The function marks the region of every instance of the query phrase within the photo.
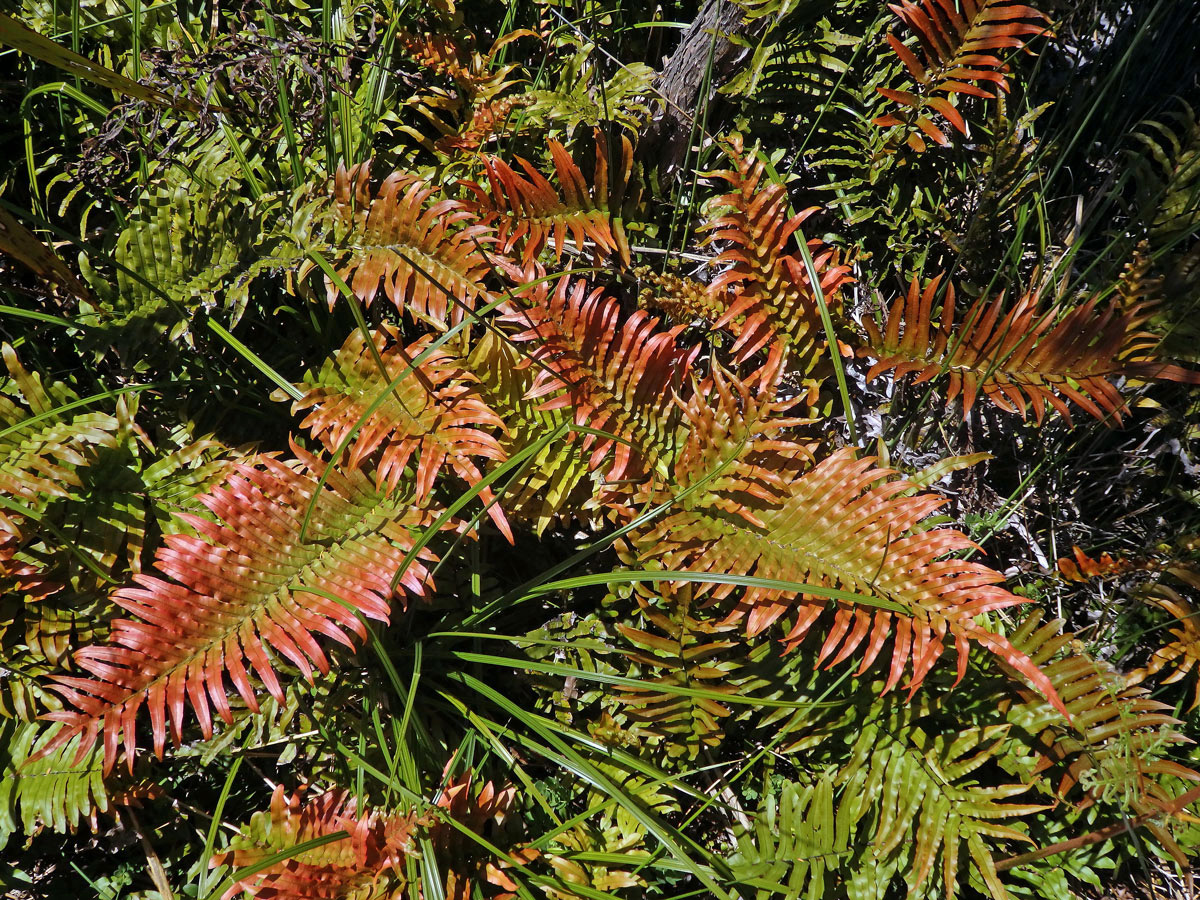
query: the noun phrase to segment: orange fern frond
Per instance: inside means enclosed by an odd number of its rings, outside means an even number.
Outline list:
[[[463,203],[448,198],[429,202],[439,191],[426,182],[405,173],[394,172],[384,180],[373,197],[370,187],[370,163],[347,170],[340,164],[335,179],[334,193],[339,222],[335,230],[335,249],[346,256],[336,269],[358,298],[369,305],[378,293],[381,281],[385,295],[401,310],[442,330],[460,321],[486,291],[480,284],[491,270],[482,250],[494,240],[490,230],[479,223],[475,214]],[[327,283],[327,295],[331,307],[340,295],[335,285]]]
[[[1008,91],[1009,65],[995,50],[1022,50],[1031,37],[1050,33],[1044,24],[1047,16],[1030,6],[1010,0],[905,0],[889,6],[918,38],[925,58],[923,62],[896,35],[889,33],[886,39],[916,84],[915,92],[878,87],[877,92],[909,109],[903,118],[891,113],[874,119],[873,124],[884,127],[913,126],[940,145],[948,145],[951,139],[926,115],[927,109],[939,113],[955,129],[965,135],[968,126],[951,100],[956,93],[992,99],[998,91]],[[923,139],[915,132],[908,133],[907,142],[917,153],[926,149]]]
[[[614,172],[616,190],[610,204],[609,166],[607,142],[597,133],[595,167],[591,186],[566,149],[558,141],[550,140],[549,147],[561,193],[528,161],[518,158],[517,165],[525,172],[524,177],[502,160],[491,156],[484,160],[490,191],[475,182],[464,181],[463,185],[475,195],[474,208],[484,224],[496,226],[500,250],[509,252],[520,244],[524,264],[528,266],[552,237],[555,258],[560,259],[568,239],[581,254],[588,239],[594,243],[600,256],[618,253],[625,264],[629,263],[629,253],[619,221],[613,221],[614,208],[618,207],[633,170],[633,148],[628,138],[622,137],[619,169]]]
[[[775,344],[762,368],[740,380],[716,367],[681,406],[688,434],[674,464],[679,487],[692,491],[682,508],[712,508],[741,519],[752,527],[764,526],[756,511],[782,503],[792,482],[814,459],[809,445],[780,437],[779,432],[810,423],[807,419],[783,415],[793,403],[775,399],[784,371],[784,352]]]
[[[417,64],[453,81],[472,103],[478,99],[490,100],[514,83],[508,78],[518,67],[513,64],[493,67],[492,62],[497,51],[509,42],[524,36],[537,36],[531,31],[523,29],[505,34],[497,40],[487,54],[469,51],[444,34],[417,35],[403,30],[397,31],[397,45]]]
[[[541,368],[527,396],[534,398],[558,394],[543,404],[542,409],[572,408],[576,424],[628,439],[628,443],[588,434],[584,447],[594,446],[589,466],[598,468],[611,451],[615,457],[607,476],[614,481],[636,473],[644,461],[656,466],[672,449],[679,415],[673,399],[686,383],[687,374],[699,348],[681,348],[676,339],[682,328],[658,331],[659,320],[637,310],[622,322],[619,302],[597,289],[589,291],[584,281],[560,278],[552,293],[543,282],[533,290],[530,307],[506,312],[501,321],[520,330],[511,336],[515,343],[532,343],[531,357]]]
[[[759,464],[727,470],[731,494],[693,501],[641,532],[634,540],[643,564],[652,560],[666,569],[758,578],[844,590],[885,601],[889,608],[876,608],[838,598],[832,624],[818,655],[818,662],[840,663],[862,648],[861,674],[873,663],[890,638],[894,644],[886,691],[893,688],[911,664],[910,689],[914,691],[942,653],[947,639],[956,642],[960,677],[965,670],[969,643],[977,643],[1009,662],[1061,708],[1061,702],[1043,675],[1003,637],[986,631],[973,620],[979,614],[1027,602],[997,586],[1003,577],[980,564],[946,556],[976,546],[958,530],[918,528],[945,500],[917,492],[907,480],[890,480],[894,473],[844,448],[799,477],[780,479],[775,471]],[[801,642],[831,602],[827,598],[770,587],[751,586],[740,590],[727,621],[745,621],[748,634],[758,634],[786,614],[795,615],[784,639],[791,647]],[[729,597],[736,588],[726,584],[712,590],[713,598]],[[761,499],[777,492],[774,503]],[[777,442],[776,452],[788,442]]]
[[[457,132],[445,135],[433,144],[434,149],[443,153],[467,153],[475,151],[489,142],[499,137],[515,112],[534,103],[534,98],[525,94],[515,94],[507,97],[476,103],[470,115]]]
[[[333,453],[357,428],[357,433],[348,449],[348,463],[356,468],[373,461],[377,487],[395,489],[408,465],[415,458],[415,500],[418,505],[426,504],[439,474],[447,465],[470,486],[484,479],[476,459],[502,461],[507,457],[494,432],[507,428],[498,414],[488,407],[474,387],[475,378],[441,349],[428,350],[433,338],[427,335],[404,347],[398,343],[399,329],[385,324],[372,333],[372,342],[384,365],[382,373],[360,330],[353,331],[343,346],[303,388],[308,388],[292,410],[311,409],[301,424]],[[499,528],[511,539],[511,531],[489,488],[479,494]]]
[[[435,819],[429,830],[430,840],[447,869],[444,890],[447,900],[470,900],[473,889],[478,888],[490,900],[507,900],[517,894],[518,886],[503,872],[512,864],[488,852],[444,819],[452,819],[461,827],[482,836],[488,827],[504,823],[515,796],[515,788],[511,786],[499,789],[490,780],[477,789],[472,785],[473,774],[469,771],[457,778],[450,779],[440,792],[434,806],[444,812],[442,818]],[[537,850],[527,847],[511,850],[508,855],[518,863],[527,863],[541,856]]]
[[[133,767],[138,713],[145,706],[151,719],[155,752],[161,759],[166,739],[168,714],[174,742],[181,742],[185,701],[192,707],[205,738],[212,734],[212,708],[228,724],[232,722],[224,677],[254,712],[259,708],[245,661],[273,697],[285,700],[267,651],[268,645],[312,679],[313,667],[326,674],[330,664],[313,634],[322,634],[353,649],[347,630],[365,640],[365,629],[354,613],[386,623],[395,594],[393,579],[411,595],[423,594],[430,576],[420,559],[399,570],[413,542],[409,529],[423,524],[424,516],[405,500],[380,494],[366,476],[352,469],[325,471],[320,461],[294,447],[304,469],[300,472],[269,456],[260,457],[256,466],[240,465],[224,485],[199,498],[217,520],[181,515],[200,535],[168,534],[155,559],[159,575],[137,575],[138,586],[117,590],[112,600],[138,618],[115,620],[108,644],[83,647],[75,655],[76,664],[92,678],[60,676],[52,686],[69,706],[46,717],[66,723],[57,744],[81,732],[80,754],[86,753],[103,731],[105,771],[112,769],[122,738],[128,764]]]
[[[1175,590],[1166,584],[1158,583],[1147,589],[1145,596],[1150,604],[1170,614],[1174,619],[1169,630],[1171,640],[1155,649],[1147,665],[1131,673],[1129,678],[1137,683],[1170,667],[1171,671],[1161,681],[1165,684],[1180,682],[1194,672],[1200,660],[1200,613]],[[1194,571],[1171,567],[1172,574],[1185,575],[1192,587],[1200,587],[1200,577]],[[1200,706],[1200,678],[1194,688],[1189,712]]]
[[[813,207],[790,217],[786,189],[778,183],[761,184],[765,169],[761,160],[750,161],[736,136],[731,145],[738,169],[714,173],[729,184],[732,191],[715,199],[714,204],[726,211],[704,225],[708,243],[728,241],[732,246],[715,256],[713,264],[729,266],[710,283],[710,293],[727,309],[714,325],[721,327],[732,324],[739,335],[732,349],[735,360],[745,360],[777,337],[802,350],[808,361],[799,365],[802,371],[809,370],[824,345],[819,311],[808,271],[800,252],[787,249],[796,230],[819,208]],[[809,239],[808,245],[826,302],[832,310],[838,308],[840,288],[848,281],[849,268],[837,262],[835,251],[816,239]]]
[[[868,335],[868,346],[859,349],[859,355],[877,360],[867,374],[868,381],[890,370],[897,377],[916,372],[916,384],[943,374],[948,375],[947,405],[961,395],[965,419],[981,392],[998,408],[1024,416],[1031,403],[1036,421],[1040,423],[1048,405],[1071,421],[1065,397],[1098,419],[1120,421],[1128,406],[1110,379],[1123,376],[1154,377],[1197,384],[1200,374],[1156,362],[1151,355],[1158,339],[1137,329],[1146,319],[1145,305],[1122,310],[1114,304],[1100,309],[1098,296],[1066,312],[1058,304],[1042,310],[1037,292],[1024,293],[1010,309],[1003,294],[990,302],[980,297],[956,328],[954,287],[948,284],[939,327],[933,328],[933,307],[941,280],[938,275],[922,290],[914,277],[906,296],[898,296],[887,315],[882,333],[869,318],[862,324]]]
[[[306,801],[304,788],[289,796],[277,785],[268,811],[256,813],[243,834],[234,839],[229,850],[213,856],[211,866],[229,865],[236,869],[249,868],[280,852],[344,830],[347,836],[295,855],[234,883],[222,897],[228,900],[240,894],[277,900],[339,900],[367,888],[373,897],[380,886],[392,882],[405,885],[404,862],[414,851],[414,833],[417,823],[413,816],[387,815],[358,809],[354,797],[344,790],[331,790]]]
[[[1125,574],[1138,565],[1134,561],[1121,557],[1113,557],[1107,553],[1103,553],[1097,558],[1090,558],[1079,546],[1073,546],[1073,556],[1058,559],[1056,565],[1059,573],[1066,581],[1085,582],[1093,578],[1108,578]]]

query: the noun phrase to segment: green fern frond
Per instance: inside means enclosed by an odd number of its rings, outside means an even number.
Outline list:
[[[1181,99],[1179,109],[1169,113],[1160,120],[1146,120],[1132,136],[1144,151],[1134,157],[1139,186],[1140,222],[1146,223],[1148,236],[1159,246],[1189,235],[1195,235],[1200,226],[1200,120],[1191,106]]]
[[[198,313],[222,306],[236,323],[247,304],[263,228],[258,209],[241,195],[240,167],[221,144],[214,144],[200,151],[182,179],[174,170],[142,195],[118,235],[112,253],[116,266],[110,279],[83,260],[83,271],[96,297],[80,303],[81,322],[97,331],[91,340],[108,339],[124,354],[138,354],[146,345],[181,340],[191,343],[192,320]]]
[[[487,406],[499,414],[505,423],[505,431],[497,438],[506,457],[511,457],[536,444],[571,422],[563,409],[547,409],[541,401],[530,394],[537,373],[511,343],[489,330],[473,347],[462,363],[472,374]],[[517,481],[508,486],[500,500],[507,516],[532,523],[535,533],[540,534],[554,522],[583,508],[592,491],[588,459],[578,452],[578,446],[573,440],[565,439],[546,444],[535,453]]]
[[[989,773],[984,767],[998,756],[1008,726],[974,727],[946,735],[928,736],[921,728],[893,723],[866,724],[851,753],[851,760],[839,773],[838,780],[843,789],[843,805],[849,804],[855,821],[877,809],[871,851],[881,856],[899,856],[910,860],[906,878],[911,894],[929,881],[939,867],[946,898],[958,895],[960,857],[966,852],[972,873],[994,898],[1009,896],[999,877],[989,844],[998,840],[1032,842],[1024,832],[999,823],[1003,820],[1033,814],[1048,808],[1044,805],[1002,802],[1029,791],[1029,784],[996,784],[987,782]]]
[[[530,92],[534,102],[527,112],[536,124],[554,131],[561,131],[568,138],[580,127],[598,128],[612,121],[631,134],[638,134],[651,115],[652,109],[646,98],[652,95],[651,86],[656,74],[652,68],[638,61],[620,66],[610,78],[601,80],[600,69],[591,59],[595,47],[591,44],[585,44],[559,68],[557,85],[549,89],[538,88]]]
[[[47,750],[61,730],[61,726],[46,727],[35,723],[8,722],[0,725],[0,825],[0,848],[14,832],[32,835],[44,828],[61,833],[75,830],[81,822],[109,808],[109,793],[102,776],[101,753],[91,752],[78,759],[79,738],[75,738],[54,750]]]
[[[694,616],[692,608],[693,586],[684,584],[673,591],[664,591],[663,609],[644,607],[643,614],[650,631],[619,623],[615,628],[632,647],[623,651],[623,655],[639,667],[635,674],[646,686],[628,690],[616,698],[629,718],[645,725],[647,731],[667,737],[666,752],[668,758],[686,753],[691,760],[696,757],[702,745],[719,746],[724,734],[721,720],[730,716],[730,709],[715,698],[674,692],[672,687],[700,688],[716,694],[737,692],[739,687],[731,678],[739,666],[739,653],[728,653],[742,646],[739,641],[724,639],[734,627]]]

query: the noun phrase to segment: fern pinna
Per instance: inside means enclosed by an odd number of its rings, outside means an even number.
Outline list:
[[[261,51],[271,77],[239,64],[212,88],[223,107],[182,130],[176,109],[161,110],[162,126],[191,164],[166,166],[149,140],[137,189],[111,177],[78,277],[20,236],[46,307],[0,310],[43,331],[6,339],[0,402],[0,841],[91,827],[137,846],[159,895],[497,900],[709,895],[716,899],[1070,897],[1111,866],[1187,866],[1194,835],[1197,629],[1193,548],[1129,553],[1130,530],[1065,522],[1066,512],[1088,508],[1087,466],[1176,428],[1174,445],[1137,463],[1193,477],[1185,393],[1200,375],[1164,359],[1172,307],[1165,268],[1195,235],[1186,135],[1147,122],[1119,151],[1141,156],[1140,179],[1108,179],[1112,162],[1045,163],[1068,142],[1040,107],[1010,122],[1002,95],[1024,102],[1025,51],[1050,44],[1048,15],[1011,0],[900,0],[885,12],[864,2],[718,4],[730,21],[698,28],[712,53],[745,66],[736,82],[706,81],[685,174],[657,168],[655,74],[643,61],[612,63],[592,19],[653,59],[664,22],[634,23],[621,8],[516,25],[524,10],[470,34],[482,6],[436,0],[422,11],[327,10],[318,52],[281,16],[209,50],[213,70]],[[1040,187],[1075,166],[1112,192],[1066,219]],[[765,128],[753,85],[778,88],[794,75],[803,133]],[[238,135],[248,97],[279,104],[274,143]],[[1122,610],[1071,606],[1100,582]],[[1048,494],[1054,457],[1085,489]],[[1164,476],[1158,492],[1182,504],[1200,493]],[[1089,234],[1084,209],[1116,210]],[[1071,543],[1097,548],[1051,563]],[[44,329],[81,337],[62,347]]]

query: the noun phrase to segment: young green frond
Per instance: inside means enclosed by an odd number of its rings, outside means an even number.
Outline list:
[[[930,737],[919,727],[886,722],[867,724],[851,752],[851,761],[837,776],[844,789],[840,813],[857,822],[876,804],[878,808],[872,852],[884,857],[894,856],[912,842],[911,868],[905,877],[911,895],[940,872],[945,897],[950,900],[959,894],[959,866],[964,844],[969,864],[994,899],[1009,896],[997,872],[990,845],[997,840],[1033,842],[1020,828],[1000,824],[1001,820],[1028,816],[1049,808],[1043,804],[1003,802],[1029,791],[1030,785],[1019,783],[988,784],[985,766],[999,757],[1008,726],[976,727]]]

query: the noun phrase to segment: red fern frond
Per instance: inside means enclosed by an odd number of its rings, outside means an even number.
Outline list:
[[[882,333],[869,318],[863,323],[869,343],[858,355],[877,359],[867,374],[868,381],[890,370],[898,377],[915,372],[917,384],[943,374],[948,375],[947,405],[961,395],[965,419],[981,393],[999,408],[1025,416],[1029,404],[1039,424],[1048,405],[1071,421],[1065,397],[1098,419],[1120,421],[1128,406],[1109,379],[1123,376],[1154,377],[1191,383],[1200,382],[1200,374],[1156,362],[1151,355],[1158,339],[1137,329],[1146,319],[1145,305],[1122,310],[1116,304],[1100,308],[1098,296],[1066,312],[1057,304],[1042,311],[1037,292],[1024,293],[1009,310],[1003,294],[990,302],[983,298],[974,303],[960,326],[956,327],[954,286],[948,284],[939,327],[933,328],[933,308],[941,279],[938,275],[922,291],[915,277],[906,296],[898,297],[887,314]]]
[[[149,711],[156,754],[161,758],[166,739],[168,714],[175,743],[181,742],[185,702],[192,707],[205,738],[212,734],[212,708],[227,723],[233,723],[224,680],[226,676],[252,711],[259,709],[245,661],[274,698],[285,700],[267,651],[268,645],[311,679],[314,665],[322,674],[330,670],[327,657],[313,636],[320,633],[353,649],[347,630],[365,639],[365,630],[353,611],[386,623],[394,596],[393,578],[411,595],[422,595],[430,576],[419,559],[401,573],[400,566],[413,544],[409,529],[423,523],[422,514],[404,501],[379,494],[367,477],[354,470],[330,470],[323,490],[318,486],[323,464],[295,447],[306,473],[266,455],[255,466],[240,465],[224,485],[199,498],[218,521],[181,515],[200,535],[168,534],[155,559],[159,575],[137,575],[138,586],[117,590],[112,600],[138,618],[116,620],[108,644],[83,647],[75,655],[76,664],[92,678],[60,676],[52,686],[69,706],[46,717],[65,723],[58,744],[81,732],[80,755],[86,753],[103,731],[106,772],[113,767],[121,739],[130,768],[136,752],[136,722],[143,705]]]
[[[383,324],[371,337],[385,369],[382,373],[361,331],[353,331],[343,346],[310,383],[293,410],[312,409],[301,423],[333,453],[357,427],[357,434],[348,450],[348,463],[358,468],[373,460],[377,486],[395,489],[406,468],[415,457],[416,499],[418,505],[426,504],[439,474],[447,465],[470,486],[484,479],[476,459],[503,460],[507,456],[493,432],[506,430],[503,420],[485,403],[474,386],[476,379],[440,348],[431,352],[418,365],[413,363],[428,350],[433,338],[427,335],[404,347],[398,343],[398,329]],[[512,540],[503,512],[493,503],[488,509],[498,527]],[[479,494],[485,504],[495,499],[487,488]]]
[[[903,119],[892,113],[875,119],[872,124],[885,127],[902,125],[913,126],[940,145],[948,145],[950,137],[925,114],[928,109],[939,113],[956,130],[966,135],[967,124],[951,100],[956,93],[992,99],[998,91],[1008,91],[1009,65],[995,50],[1022,50],[1031,37],[1050,33],[1044,24],[1047,16],[1030,6],[1010,0],[905,0],[889,6],[917,37],[925,58],[922,62],[894,33],[886,38],[916,84],[915,92],[878,87],[877,92],[909,109]],[[926,149],[923,139],[914,131],[906,139],[917,153]]]
[[[530,398],[559,394],[542,405],[544,409],[571,407],[577,424],[626,438],[629,444],[591,435],[585,439],[584,448],[594,446],[589,465],[595,470],[611,451],[615,457],[607,476],[614,481],[637,473],[644,460],[654,466],[672,450],[679,416],[673,398],[686,382],[687,374],[699,348],[682,348],[676,340],[683,327],[658,331],[659,320],[637,310],[622,322],[619,302],[597,289],[589,291],[584,281],[561,278],[551,293],[544,282],[532,291],[530,308],[507,311],[501,321],[521,329],[511,336],[514,342],[532,343],[531,360],[542,367],[529,393]]]
[[[937,496],[916,493],[914,486],[844,448],[800,477],[780,478],[779,471],[758,461],[732,467],[724,474],[729,484],[688,502],[635,537],[642,565],[653,560],[665,569],[759,578],[829,587],[882,599],[895,607],[896,612],[838,599],[831,627],[818,654],[818,662],[840,663],[861,648],[860,674],[872,664],[890,639],[894,645],[886,689],[893,688],[911,664],[910,690],[917,687],[942,653],[947,639],[956,643],[960,676],[966,670],[968,645],[974,642],[1001,656],[1061,708],[1054,690],[1035,666],[1003,637],[984,630],[973,621],[979,614],[1027,602],[997,586],[1003,577],[980,564],[946,556],[976,546],[958,531],[946,529],[918,530],[922,522],[945,502]],[[740,592],[727,621],[745,621],[748,633],[756,635],[786,614],[795,616],[784,640],[793,647],[801,642],[831,602],[823,597],[766,587],[737,588],[727,584],[711,589],[715,600]],[[800,459],[805,449],[779,440],[769,450],[790,460]],[[692,417],[694,431],[711,429]],[[714,424],[730,415],[718,409]]]
[[[765,169],[761,160],[752,160],[743,153],[740,140],[735,138],[731,145],[738,169],[715,173],[730,184],[732,191],[715,199],[714,205],[727,210],[704,225],[708,242],[728,241],[733,245],[714,257],[713,264],[729,266],[710,283],[710,291],[727,309],[714,325],[720,328],[731,324],[739,335],[732,349],[736,361],[748,358],[777,336],[803,351],[810,361],[799,366],[807,371],[824,345],[820,316],[809,274],[799,250],[789,251],[791,240],[804,221],[819,209],[814,207],[790,217],[786,189],[778,183],[761,184]],[[837,262],[835,251],[816,239],[809,239],[808,245],[827,305],[837,309],[840,289],[848,280],[849,268]]]
[[[473,774],[469,771],[457,778],[450,779],[440,792],[434,807],[444,811],[443,818],[435,819],[429,830],[430,840],[438,852],[439,861],[447,866],[444,889],[447,900],[470,900],[476,888],[491,900],[507,900],[517,894],[518,886],[503,872],[512,864],[487,851],[460,830],[464,828],[482,837],[491,825],[501,825],[505,820],[515,797],[515,787],[497,788],[493,782],[487,782],[477,789],[472,785]],[[508,855],[518,862],[527,863],[539,857],[540,853],[534,849],[525,847],[512,850]],[[460,827],[451,826],[445,818],[453,819]]]
[[[229,865],[237,869],[252,867],[268,857],[310,841],[345,830],[349,835],[289,858],[234,883],[222,897],[229,900],[240,893],[277,900],[340,900],[366,888],[376,897],[375,890],[389,881],[405,884],[404,862],[414,852],[413,839],[417,822],[412,816],[388,815],[358,809],[354,797],[344,790],[332,790],[306,801],[304,788],[287,798],[281,785],[273,793],[270,811],[255,813],[245,833],[236,838],[228,851],[213,855],[211,866]]]
[[[618,253],[627,265],[630,256],[619,222],[613,223],[613,208],[620,202],[610,205],[609,166],[607,144],[597,132],[596,163],[591,186],[566,149],[558,141],[548,141],[561,193],[528,161],[518,158],[517,165],[525,172],[524,177],[502,160],[491,156],[484,160],[490,190],[474,182],[464,181],[463,185],[475,195],[474,208],[484,223],[496,226],[500,249],[505,253],[521,245],[523,263],[528,266],[552,237],[555,259],[560,258],[569,238],[579,252],[584,252],[587,239],[593,241],[600,256]],[[618,201],[630,179],[633,162],[633,148],[628,138],[622,137],[619,169],[614,173]]]
[[[387,177],[372,197],[369,162],[347,170],[339,164],[334,191],[339,222],[334,237],[335,249],[347,256],[336,269],[358,298],[368,305],[374,300],[382,281],[384,293],[399,308],[439,329],[460,322],[478,298],[486,293],[481,283],[491,269],[481,249],[494,240],[490,230],[479,223],[475,214],[462,202],[445,198],[428,203],[439,191],[425,181],[397,171]],[[331,307],[340,296],[337,288],[330,282],[326,291]]]

